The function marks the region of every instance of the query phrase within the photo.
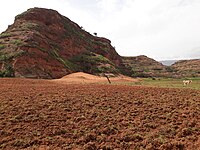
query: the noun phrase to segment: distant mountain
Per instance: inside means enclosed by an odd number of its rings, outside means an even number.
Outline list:
[[[158,61],[161,63],[166,66],[170,66],[179,60],[164,60],[162,61]]]

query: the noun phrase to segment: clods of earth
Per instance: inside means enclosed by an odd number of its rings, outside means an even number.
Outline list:
[[[73,149],[80,150],[130,150],[149,150],[172,150],[170,149],[189,150],[198,149],[200,146],[200,90],[162,88],[137,86],[98,84],[65,84],[48,80],[14,79],[0,79],[0,149],[11,150],[19,149],[30,150],[34,149],[47,150],[56,150],[63,149],[69,150]]]

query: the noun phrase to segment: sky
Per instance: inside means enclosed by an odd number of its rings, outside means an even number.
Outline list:
[[[8,26],[14,22],[14,17],[30,8],[36,7],[47,8],[56,10],[61,14],[67,17],[81,26],[87,31],[93,34],[95,31],[99,37],[104,37],[110,39],[112,45],[121,56],[132,56],[145,55],[159,61],[159,60],[184,59],[200,59],[200,0],[16,0],[7,0],[2,2],[1,1],[0,18],[0,33],[6,30]]]

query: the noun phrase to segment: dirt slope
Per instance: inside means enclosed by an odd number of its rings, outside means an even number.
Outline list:
[[[123,150],[143,149],[150,150],[154,149],[161,150],[181,150],[191,150],[200,148],[200,112],[199,108],[200,104],[200,91],[195,90],[183,89],[154,88],[126,86],[121,85],[75,84],[62,84],[55,82],[44,80],[16,79],[0,79],[0,137],[0,149],[9,150],[16,150],[20,149],[29,150],[59,150],[63,149],[90,150],[97,149],[112,150],[116,149]]]

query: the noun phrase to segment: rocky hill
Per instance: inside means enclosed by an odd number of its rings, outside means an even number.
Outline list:
[[[156,61],[155,60],[143,55],[139,56],[131,57],[122,57],[122,61],[125,67],[127,68],[126,73],[128,73],[129,76],[136,77],[166,77],[170,76],[170,72],[168,72],[168,67],[164,66],[163,64]]]
[[[85,31],[78,25],[67,18],[59,14],[57,11],[48,9],[38,8],[33,8],[15,17],[14,24],[10,25],[7,30],[0,35],[0,76],[14,76],[19,77],[42,78],[59,78],[65,75],[73,72],[82,71],[95,74],[96,73],[109,72],[118,73],[118,67],[121,63],[121,58],[111,44],[111,41],[105,38],[96,37]]]
[[[173,64],[171,67],[174,71],[174,76],[181,77],[200,77],[200,59],[194,59],[192,60],[181,60]]]

